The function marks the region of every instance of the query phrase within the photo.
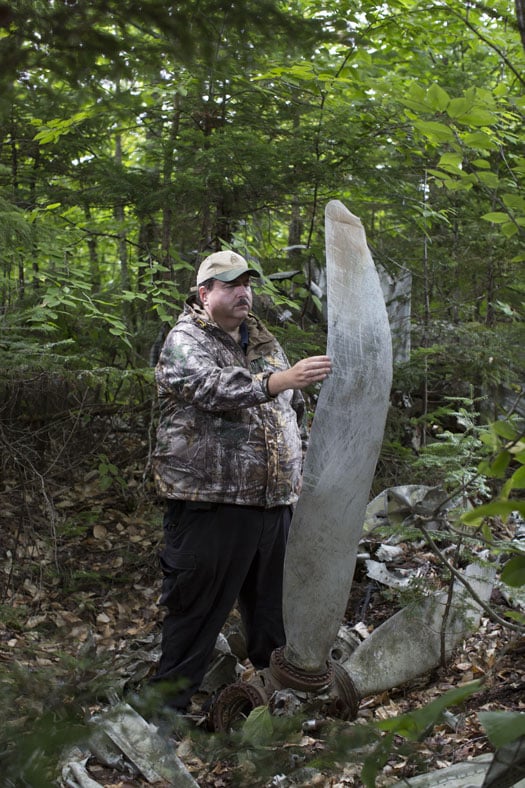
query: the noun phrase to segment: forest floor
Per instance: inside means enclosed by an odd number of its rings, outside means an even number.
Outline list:
[[[161,538],[161,509],[152,492],[145,488],[139,466],[126,470],[125,482],[110,468],[85,476],[81,482],[52,490],[53,516],[22,505],[15,488],[5,496],[0,517],[1,532],[3,593],[0,628],[0,661],[3,711],[7,722],[2,759],[11,770],[11,785],[37,785],[13,778],[17,768],[24,773],[28,750],[36,730],[49,731],[50,721],[87,718],[106,709],[112,689],[118,697],[140,689],[152,673],[158,654],[162,613],[157,604],[160,588],[157,554]],[[459,706],[455,706],[414,740],[396,734],[390,741],[375,784],[386,787],[414,775],[438,769],[493,751],[477,715],[482,710],[525,711],[525,642],[516,634],[483,616],[479,630],[464,640],[447,664],[405,686],[363,700],[355,723],[327,717],[306,723],[291,721],[286,730],[260,746],[249,746],[242,738],[206,732],[197,717],[168,741],[201,788],[223,788],[236,785],[284,787],[288,785],[364,786],[363,753],[349,742],[348,731],[423,708],[449,690],[480,680],[480,686]],[[400,608],[394,592],[369,579],[359,564],[347,610],[348,624],[369,632]],[[122,767],[110,767],[91,756],[85,763],[90,778],[106,788],[129,788],[149,785],[145,778]],[[419,544],[406,542],[396,565],[405,569],[425,566],[429,574],[438,574],[435,558]],[[491,602],[503,613],[507,604],[497,590]],[[52,741],[48,753],[52,760],[61,741]],[[501,524],[502,538],[513,536]],[[25,522],[20,520],[19,511],[27,511]]]

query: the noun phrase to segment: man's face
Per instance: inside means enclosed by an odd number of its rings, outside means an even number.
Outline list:
[[[233,331],[241,324],[248,314],[252,306],[252,294],[250,282],[250,274],[246,273],[231,282],[223,282],[215,279],[212,290],[207,290],[203,287],[199,287],[199,296],[205,308],[213,320],[226,331]]]

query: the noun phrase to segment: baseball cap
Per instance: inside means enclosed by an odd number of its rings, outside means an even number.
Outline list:
[[[255,269],[249,267],[246,259],[237,253],[230,250],[213,253],[204,259],[200,265],[197,274],[197,286],[201,285],[205,281],[212,278],[225,282],[230,282],[243,274],[248,273],[253,276],[260,277],[260,273]]]

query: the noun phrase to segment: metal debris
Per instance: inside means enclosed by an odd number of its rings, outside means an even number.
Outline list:
[[[173,747],[161,738],[155,725],[148,723],[132,707],[125,703],[121,703],[104,713],[92,718],[93,731],[92,744],[98,758],[114,768],[118,764],[120,770],[139,774],[151,784],[168,782],[181,788],[198,787],[198,784],[175,753]],[[90,777],[86,769],[86,764],[89,759],[84,753],[69,760],[62,769],[63,785],[67,788],[100,788],[99,784]]]

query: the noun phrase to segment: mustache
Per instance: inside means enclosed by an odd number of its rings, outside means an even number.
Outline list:
[[[240,297],[242,298],[239,298],[236,305],[240,306],[241,305],[245,305],[249,307],[250,305],[250,300],[244,297]]]

